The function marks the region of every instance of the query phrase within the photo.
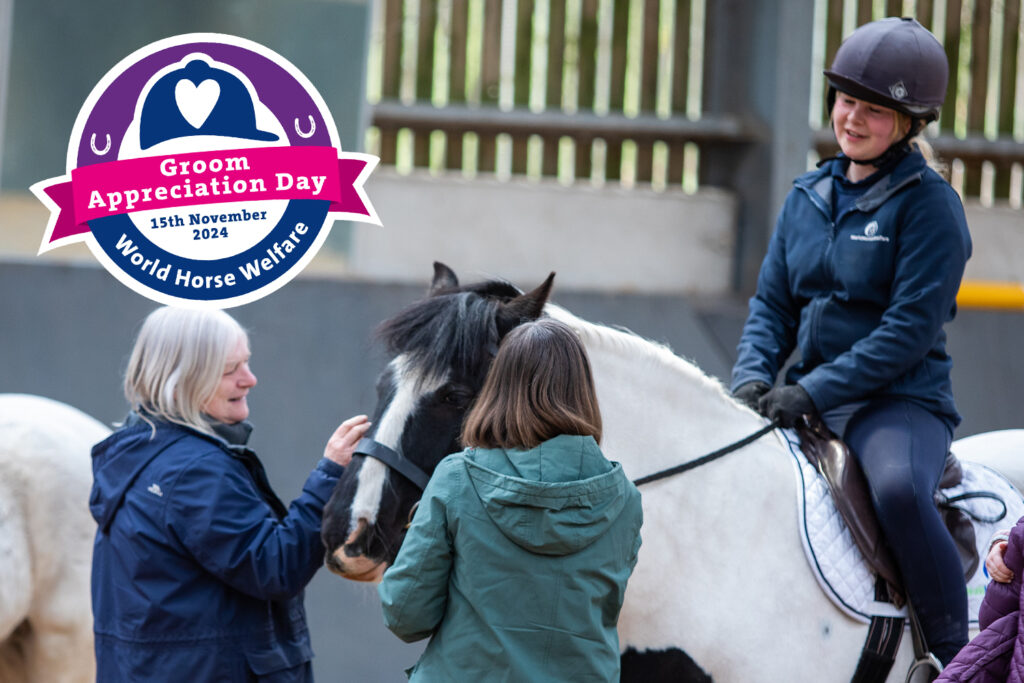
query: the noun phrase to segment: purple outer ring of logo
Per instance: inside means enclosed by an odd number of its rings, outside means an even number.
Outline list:
[[[170,47],[145,57],[123,71],[100,96],[89,115],[78,143],[76,168],[115,160],[126,130],[134,118],[137,104],[143,89],[156,72],[183,59],[191,53],[203,53],[215,60],[235,67],[249,79],[262,103],[275,115],[287,132],[289,144],[295,146],[340,146],[332,140],[320,109],[300,82],[290,73],[271,59],[240,46],[209,42],[197,42]],[[111,136],[111,150],[101,157],[93,152],[88,141],[94,133],[97,139],[97,146],[104,147],[106,134]],[[296,118],[304,130],[308,128],[310,114],[315,124],[315,133],[307,139],[298,135],[293,124]]]

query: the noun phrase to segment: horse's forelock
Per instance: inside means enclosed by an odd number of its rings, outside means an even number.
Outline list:
[[[378,327],[378,335],[392,354],[404,354],[427,375],[436,375],[451,371],[463,375],[473,374],[486,365],[497,344],[497,327],[495,322],[499,299],[482,296],[475,291],[463,291],[431,297],[409,307]]]

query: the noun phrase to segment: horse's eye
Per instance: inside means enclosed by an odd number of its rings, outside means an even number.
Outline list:
[[[436,394],[438,401],[446,405],[456,407],[461,407],[469,403],[470,397],[469,391],[462,387],[456,386],[447,386],[440,389]]]

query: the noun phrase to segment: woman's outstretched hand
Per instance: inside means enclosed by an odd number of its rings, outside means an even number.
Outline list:
[[[350,418],[341,423],[328,440],[324,453],[324,457],[342,466],[347,466],[351,460],[356,445],[368,430],[371,424],[366,415],[358,415]]]

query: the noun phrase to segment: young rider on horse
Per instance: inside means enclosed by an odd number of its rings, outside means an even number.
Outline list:
[[[827,75],[831,123],[842,153],[796,179],[782,209],[761,270],[739,346],[731,384],[736,397],[786,427],[807,415],[820,416],[831,430],[846,441],[863,467],[879,520],[899,566],[931,651],[946,664],[967,641],[968,624],[965,582],[957,550],[932,500],[959,417],[953,399],[943,325],[955,315],[955,297],[972,247],[961,202],[955,191],[929,165],[930,148],[917,138],[927,123],[937,118],[945,97],[949,67],[941,44],[913,19],[888,18],[861,26],[842,43]],[[786,374],[784,385],[770,388],[794,347],[802,357]]]

